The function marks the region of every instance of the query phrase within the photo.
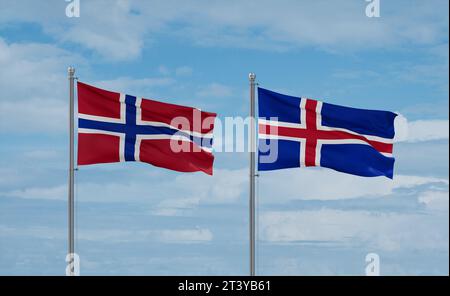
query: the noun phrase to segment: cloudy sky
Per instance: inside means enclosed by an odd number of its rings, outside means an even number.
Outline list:
[[[291,95],[306,96],[337,104],[399,112],[404,118],[394,150],[396,159],[394,180],[356,177],[316,168],[264,172],[258,180],[258,218],[257,273],[267,275],[364,274],[366,253],[378,253],[381,263],[381,275],[449,274],[449,114],[448,1],[380,1],[380,18],[367,18],[365,0],[339,1],[171,1],[81,0],[80,18],[68,18],[65,13],[67,3],[63,0],[36,1],[0,0],[0,274],[64,274],[67,245],[67,223],[68,105],[67,66],[74,65],[79,80],[112,90],[196,107],[218,113],[219,117],[248,115],[248,72],[255,71],[260,86]],[[217,152],[213,178],[201,173],[181,174],[138,163],[98,165],[80,168],[76,176],[76,249],[81,258],[81,274],[143,274],[147,275],[248,274],[248,157],[246,153]]]

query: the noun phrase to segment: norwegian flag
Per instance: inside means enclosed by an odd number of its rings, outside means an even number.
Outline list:
[[[203,171],[211,176],[213,172],[212,136],[216,114],[202,111],[194,108],[160,102],[129,95],[104,90],[78,81],[78,165],[132,161],[146,162],[155,166],[183,172]]]
[[[393,150],[393,139],[395,134],[394,121],[397,114],[387,111],[365,110],[329,104],[303,97],[294,97],[259,88],[258,92],[259,114],[259,157],[258,170],[263,171],[287,168],[319,166],[350,174],[369,177],[382,176],[393,178],[394,159],[392,154]]]

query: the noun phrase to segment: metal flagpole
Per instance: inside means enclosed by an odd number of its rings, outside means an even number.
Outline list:
[[[70,260],[69,264],[70,268],[69,273],[71,276],[75,275],[74,266],[74,252],[75,254],[74,245],[74,84],[75,76],[74,78],[75,71],[75,67],[68,67],[69,91],[69,105],[70,103],[69,112],[69,130],[70,138],[69,159],[69,179],[68,186],[69,184],[68,195],[68,251]]]
[[[255,214],[255,147],[255,129],[256,131],[255,122],[255,83],[256,75],[253,73],[249,73],[250,89],[250,172],[249,177],[250,177],[249,200],[249,218],[250,250],[250,275],[253,276],[255,275]]]

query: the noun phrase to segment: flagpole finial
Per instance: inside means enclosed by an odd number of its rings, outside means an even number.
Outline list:
[[[75,68],[71,66],[68,67],[68,72],[69,76],[73,76],[75,72]]]
[[[252,72],[248,75],[250,81],[254,81],[256,78],[256,74]]]

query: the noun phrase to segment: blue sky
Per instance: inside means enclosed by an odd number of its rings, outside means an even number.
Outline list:
[[[258,181],[258,222],[257,273],[271,275],[303,275],[364,274],[366,253],[376,252],[381,258],[381,274],[394,275],[449,274],[449,172],[448,1],[380,1],[381,15],[378,19],[365,16],[366,1],[207,1],[81,1],[80,18],[68,18],[65,14],[66,2],[62,0],[38,1],[0,0],[0,257],[0,274],[64,274],[67,233],[67,184],[68,144],[67,121],[68,104],[67,67],[73,65],[80,80],[108,89],[197,107],[226,116],[246,116],[248,112],[248,72],[254,71],[261,86],[291,95],[306,96],[337,104],[399,112],[404,119],[394,151],[396,159],[394,180],[350,176],[323,169],[294,169],[263,173]],[[81,274],[210,275],[224,274],[243,275],[248,273],[248,157],[246,153],[217,152],[213,178],[201,173],[184,174],[165,170],[140,163],[98,165],[80,168],[76,177],[76,249],[81,258]]]

